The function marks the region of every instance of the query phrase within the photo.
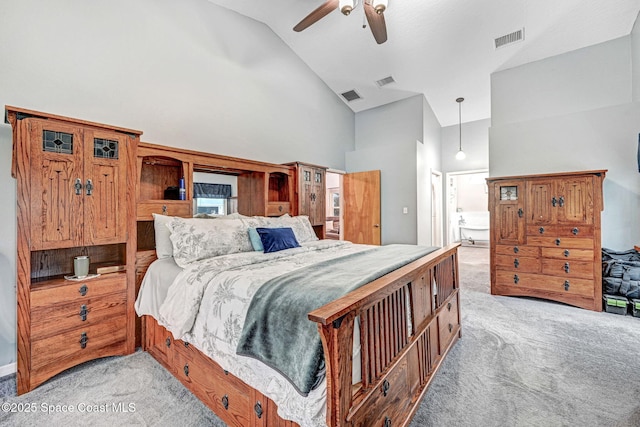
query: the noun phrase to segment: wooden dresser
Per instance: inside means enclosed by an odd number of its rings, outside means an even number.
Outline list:
[[[17,312],[18,346],[17,393],[22,394],[31,390],[57,373],[83,362],[100,357],[132,353],[134,349],[134,315],[133,311],[136,237],[135,228],[135,156],[137,143],[141,132],[7,106],[5,115],[13,128],[13,153],[12,174],[17,180]],[[80,255],[89,255],[91,263],[90,273],[95,273],[98,267],[120,267],[118,271],[79,281],[64,279],[73,275],[73,258]]]
[[[607,170],[597,170],[580,172],[488,178],[491,239],[491,292],[495,295],[530,296],[552,300],[596,311],[602,311],[601,246],[601,212],[603,208],[602,184]]]

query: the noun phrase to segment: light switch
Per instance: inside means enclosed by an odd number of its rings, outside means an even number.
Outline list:
[[[403,207],[403,214],[407,214],[408,212],[408,207]]]

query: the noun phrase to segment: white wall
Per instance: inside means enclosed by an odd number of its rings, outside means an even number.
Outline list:
[[[278,163],[299,160],[344,170],[344,152],[354,150],[354,114],[308,67],[292,50],[265,25],[203,0],[139,0],[134,2],[122,0],[59,0],[55,2],[25,0],[3,3],[0,15],[0,43],[3,59],[0,68],[0,105],[10,105],[145,131],[143,141]],[[0,128],[0,185],[4,190],[4,209],[0,210],[0,233],[6,237],[0,240],[0,311],[14,326],[15,296],[15,208],[16,201],[15,182],[10,176],[11,140],[10,125],[2,124]],[[16,359],[6,359],[0,353],[0,367]],[[15,329],[8,332],[15,343]]]
[[[462,123],[462,148],[466,155],[465,160],[458,160],[455,158],[460,142],[459,126],[457,125],[442,127],[442,168],[444,173],[481,170],[489,169],[489,128],[491,125],[491,119],[484,119],[484,120]]]
[[[365,111],[356,114],[355,150],[346,154],[346,172],[355,172],[380,169],[381,173],[381,236],[382,244],[399,243],[417,243],[417,165],[416,142],[423,139],[423,97],[420,95]],[[403,214],[403,207],[408,208],[408,214]]]
[[[604,247],[621,250],[631,248],[640,241],[640,176],[636,162],[637,141],[640,130],[640,104],[632,102],[632,35],[579,50],[492,74],[492,126],[490,130],[490,176],[499,176],[602,169],[608,170],[604,185],[605,209],[602,216],[602,243]]]

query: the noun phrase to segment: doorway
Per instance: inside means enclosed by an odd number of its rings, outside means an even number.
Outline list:
[[[489,222],[488,199],[488,188],[486,182],[488,175],[488,170],[475,170],[469,171],[446,173],[446,237],[447,243],[460,242],[464,245],[489,247]]]

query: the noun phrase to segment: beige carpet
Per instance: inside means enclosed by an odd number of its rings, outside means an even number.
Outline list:
[[[463,247],[460,251],[462,288],[461,299],[463,338],[454,346],[434,380],[410,426],[581,426],[640,426],[640,318],[593,312],[535,299],[491,296],[489,292],[488,249],[476,247]],[[36,413],[0,411],[0,426],[115,426],[128,425],[151,426],[218,426],[223,424],[178,382],[145,353],[139,352],[129,356],[108,358],[87,363],[57,376],[30,393],[15,397],[15,376],[0,378],[0,401],[15,408],[36,407]],[[75,413],[54,412],[63,409],[63,405],[74,406]],[[53,405],[54,413],[45,411]]]

